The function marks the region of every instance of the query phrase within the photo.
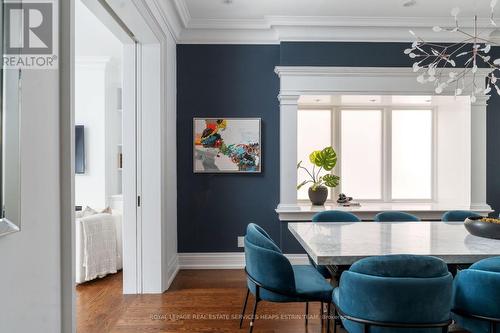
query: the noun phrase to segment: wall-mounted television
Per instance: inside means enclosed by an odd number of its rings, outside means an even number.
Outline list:
[[[82,125],[76,125],[75,128],[75,173],[78,174],[84,174],[85,172],[85,143],[84,126]]]

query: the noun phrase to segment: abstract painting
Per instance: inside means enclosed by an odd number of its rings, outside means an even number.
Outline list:
[[[194,173],[260,173],[262,160],[261,151],[261,118],[194,118],[193,123],[194,140],[193,155]]]

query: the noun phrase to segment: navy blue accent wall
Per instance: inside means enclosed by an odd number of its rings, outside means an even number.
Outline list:
[[[404,49],[409,47],[409,43],[370,43],[348,42],[285,42],[281,43],[280,62],[281,66],[325,66],[380,67],[408,67],[412,65],[411,59],[403,53]]]
[[[279,90],[279,79],[273,69],[279,64],[279,45],[177,45],[177,52],[177,118],[178,202],[178,252],[235,252],[241,250],[237,248],[237,237],[245,234],[246,225],[250,222],[258,223],[271,233],[271,237],[279,238],[279,222],[274,210],[279,202],[279,104],[277,97]],[[192,125],[193,117],[262,117],[263,167],[261,174],[219,174],[213,175],[193,173]]]
[[[232,252],[242,250],[237,248],[236,236],[243,235],[248,222],[256,222],[263,226],[276,240],[280,240],[284,251],[290,253],[302,252],[299,245],[287,231],[286,224],[280,223],[274,210],[279,202],[279,104],[277,98],[279,91],[279,80],[273,69],[276,65],[291,66],[350,66],[409,67],[413,63],[402,52],[410,43],[319,43],[285,42],[279,45],[177,45],[177,52],[177,104],[178,214],[178,252]],[[205,117],[261,117],[263,133],[263,173],[258,175],[227,174],[221,175],[193,174],[192,159],[192,118]],[[498,212],[500,208],[500,124],[500,98],[492,96],[488,108],[488,203]]]

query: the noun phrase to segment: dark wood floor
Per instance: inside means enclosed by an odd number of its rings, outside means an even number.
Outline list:
[[[168,292],[160,295],[122,295],[122,277],[120,273],[77,286],[77,333],[84,333],[150,333],[163,332],[167,333],[192,332],[219,333],[248,331],[248,319],[244,323],[243,329],[239,329],[239,317],[246,290],[244,272],[240,270],[188,270],[179,272]],[[258,311],[259,317],[255,324],[254,333],[321,333],[320,319],[311,318],[306,331],[303,316],[305,312],[304,304],[277,304],[261,302]],[[319,316],[319,304],[310,305],[310,316]],[[247,307],[248,316],[254,303],[252,298]]]

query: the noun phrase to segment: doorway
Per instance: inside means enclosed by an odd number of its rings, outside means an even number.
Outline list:
[[[80,0],[123,44],[122,98],[123,110],[122,162],[123,216],[122,230],[123,236],[123,251],[122,294],[161,293],[167,289],[177,272],[176,229],[176,178],[175,139],[175,92],[176,82],[175,69],[176,45],[173,35],[166,34],[156,17],[144,6],[131,1],[115,0]],[[75,58],[72,54],[64,68],[72,75],[64,75],[63,96],[71,96],[71,101],[63,100],[73,112],[61,114],[61,132],[64,139],[61,149],[61,172],[62,210],[63,222],[71,219],[72,223],[62,223],[63,291],[64,327],[74,332],[76,324],[75,259],[75,172],[74,107],[75,97],[74,88]],[[68,39],[62,47],[70,53],[72,42]],[[64,8],[77,17],[74,6]],[[169,181],[164,180],[168,173]]]
[[[109,280],[113,279],[113,293],[137,293],[137,258],[135,245],[139,205],[135,199],[140,197],[137,172],[139,151],[137,144],[140,132],[137,128],[136,82],[137,70],[137,43],[132,33],[105,2],[90,0],[75,0],[75,14],[74,103],[74,153],[75,173],[74,177],[75,219],[73,234],[75,247],[74,265],[77,313],[83,313],[94,306],[93,292],[97,289],[105,292],[110,289]],[[79,330],[85,332],[85,318],[77,318]]]

